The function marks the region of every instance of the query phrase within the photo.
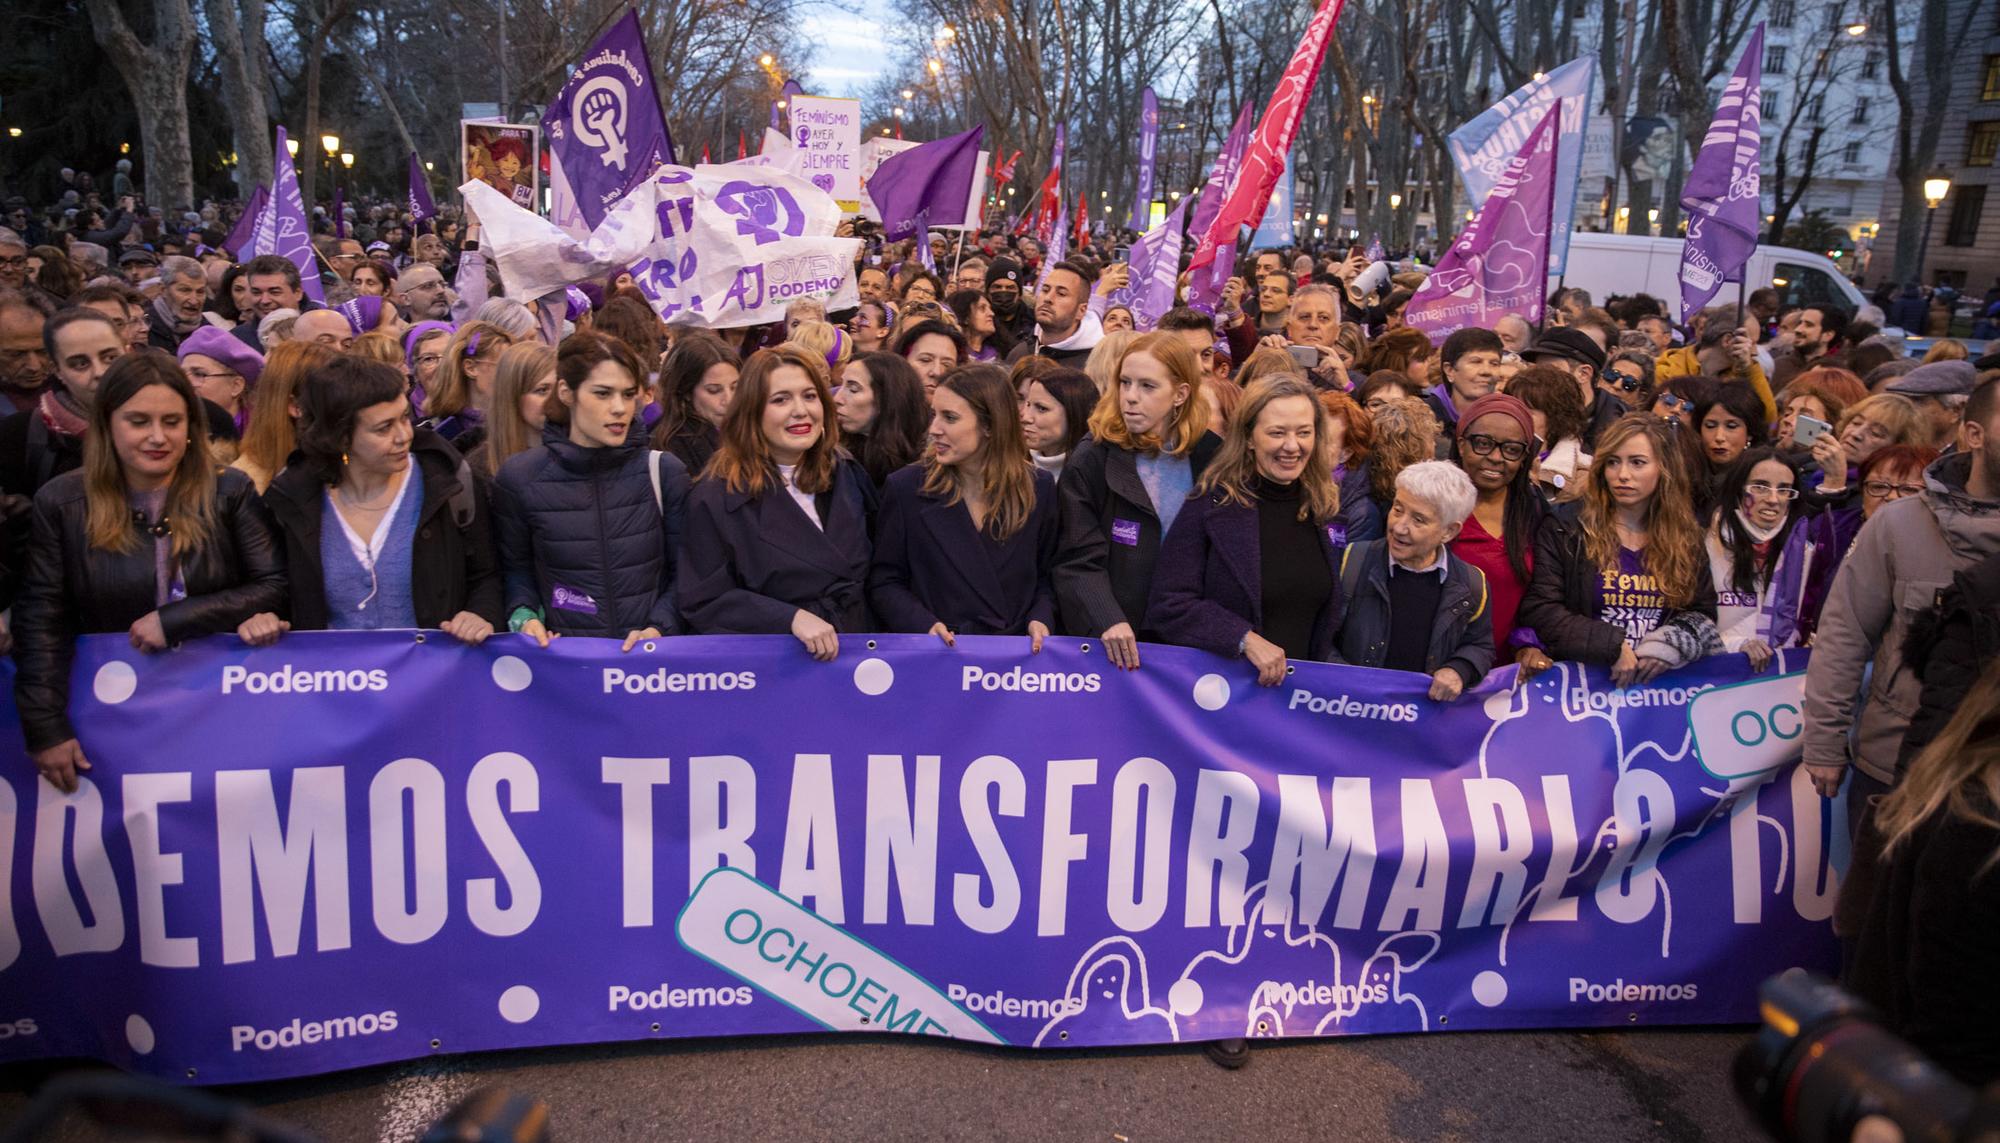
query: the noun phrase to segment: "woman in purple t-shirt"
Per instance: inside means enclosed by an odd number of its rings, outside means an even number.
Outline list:
[[[1631,413],[1611,426],[1601,437],[1575,519],[1552,517],[1538,535],[1533,575],[1517,615],[1517,623],[1534,629],[1553,658],[1608,665],[1618,686],[1642,683],[1712,652],[1717,647],[1715,591],[1692,508],[1692,491],[1682,452],[1661,417]]]

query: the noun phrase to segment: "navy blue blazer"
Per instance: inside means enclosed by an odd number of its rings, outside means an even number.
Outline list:
[[[1054,629],[1055,600],[1051,576],[1058,547],[1059,515],[1054,478],[1044,471],[1035,470],[1035,506],[1027,523],[1004,543],[977,532],[965,503],[947,504],[942,497],[921,492],[926,468],[915,463],[892,474],[884,486],[873,562],[868,579],[870,603],[887,631],[922,633],[940,621],[957,634],[1022,635],[1034,620]]]
[[[815,498],[825,528],[817,527],[783,487],[769,487],[760,495],[729,491],[722,480],[707,476],[695,483],[689,494],[677,593],[683,616],[695,634],[789,634],[795,613],[803,608],[847,634],[874,630],[865,591],[870,561],[874,490],[858,463],[844,458],[837,465],[832,489]]]
[[[1262,572],[1258,514],[1255,505],[1226,504],[1217,493],[1193,496],[1181,509],[1162,544],[1145,624],[1166,642],[1236,658],[1245,635],[1262,627]],[[1315,528],[1333,586],[1314,623],[1309,659],[1330,662],[1342,611],[1339,583],[1340,553],[1325,527]]]

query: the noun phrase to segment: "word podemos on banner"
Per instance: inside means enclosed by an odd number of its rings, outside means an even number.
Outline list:
[[[1115,671],[1096,647],[1053,638],[1034,656],[1023,638],[843,637],[840,659],[820,665],[787,638],[682,638],[639,645],[565,639],[545,651],[504,635],[477,649],[411,633],[289,635],[272,649],[221,640],[145,658],[114,636],[82,641],[73,711],[94,768],[68,796],[32,775],[13,725],[0,726],[0,1060],[78,1055],[185,1082],[247,1082],[450,1052],[581,1042],[815,1031],[898,1032],[1047,1047],[1446,1030],[1751,1021],[1762,977],[1835,963],[1828,925],[1846,827],[1791,762],[1803,658],[1788,652],[1775,675],[1749,677],[1740,657],[1717,659],[1629,691],[1567,663],[1516,689],[1507,670],[1454,704],[1428,702],[1423,676],[1303,663],[1280,688],[1259,688],[1247,664],[1149,645],[1142,671]]]
[[[509,296],[538,297],[585,280],[603,280],[626,269],[661,318],[713,329],[780,321],[791,302],[811,298],[832,311],[859,305],[853,269],[860,239],[832,237],[842,215],[834,199],[799,176],[771,167],[728,166],[666,167],[621,196],[586,237],[579,238],[474,181],[460,188],[481,224]]]

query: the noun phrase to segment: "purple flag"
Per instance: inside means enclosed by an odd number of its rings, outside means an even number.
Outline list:
[[[1059,206],[1052,234],[1044,246],[1043,259],[1035,290],[1037,296],[1051,268],[1067,257],[1069,246],[1069,208],[1066,202]]]
[[[1737,67],[1719,99],[1717,110],[1682,189],[1681,207],[1689,213],[1681,267],[1683,321],[1709,303],[1724,282],[1739,277],[1757,244],[1761,220],[1760,187],[1761,137],[1760,132],[1761,74],[1764,26],[1761,22],[1753,31]]]
[[[343,239],[347,237],[344,213],[344,188],[336,187],[334,192],[333,217],[334,237]]]
[[[436,216],[437,212],[429,190],[427,176],[417,153],[410,153],[407,194],[407,207],[414,225]]]
[[[781,103],[788,109],[792,98],[803,93],[803,87],[794,79],[786,79],[778,98],[773,103],[770,110],[770,128],[774,130],[780,129]]]
[[[246,260],[243,252],[252,238],[256,225],[269,200],[269,189],[260,183],[254,190],[243,213],[224,242],[224,248],[239,261]]]
[[[293,160],[285,145],[287,136],[284,127],[278,127],[276,140],[274,188],[253,230],[249,245],[250,255],[276,254],[286,257],[298,267],[305,295],[323,306],[325,301],[317,259],[311,244],[311,235]]]
[[[1190,220],[1190,227],[1197,234],[1205,233],[1227,197],[1246,150],[1254,122],[1252,118],[1254,105],[1247,100],[1242,106],[1200,192],[1200,199]]]
[[[979,155],[985,131],[982,125],[962,133],[913,147],[884,159],[869,179],[868,192],[881,216],[884,238],[893,241],[905,238],[928,226],[933,215],[941,224],[952,225],[961,222],[979,167]]]
[[[1150,209],[1153,193],[1159,120],[1157,100],[1154,90],[1149,85],[1143,92],[1137,185],[1134,204],[1128,226],[1135,231],[1144,231],[1150,222]]]
[[[629,11],[597,41],[549,106],[541,125],[558,157],[587,225],[594,229],[614,202],[649,176],[661,165],[675,163],[674,148],[654,90],[655,80],[636,11]]]
[[[1542,319],[1557,178],[1558,144],[1563,107],[1557,102],[1528,136],[1485,200],[1474,222],[1448,251],[1405,309],[1404,322],[1439,344],[1450,334],[1467,327],[1490,328],[1501,316],[1517,315],[1532,324]]]
[[[1183,226],[1188,203],[1184,197],[1158,226],[1147,232],[1132,246],[1128,262],[1131,278],[1128,294],[1136,328],[1142,332],[1152,330],[1161,316],[1174,305],[1184,231]]]

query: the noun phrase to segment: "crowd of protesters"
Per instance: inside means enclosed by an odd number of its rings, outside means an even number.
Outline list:
[[[1807,646],[1803,765],[1821,794],[1845,798],[1857,843],[1837,922],[1855,979],[1912,1035],[1966,1075],[2000,1071],[2000,996],[1964,965],[2000,966],[2000,725],[2000,362],[1946,339],[1917,361],[1882,336],[1884,313],[1782,303],[1770,289],[1676,322],[1658,299],[1557,290],[1539,329],[1515,317],[1433,341],[1402,321],[1423,272],[1373,264],[1355,248],[1259,250],[1241,260],[1213,312],[1181,304],[1140,328],[1108,239],[1050,263],[1040,241],[995,230],[933,244],[934,272],[904,243],[866,242],[852,311],[798,302],[781,325],[711,331],[661,322],[627,274],[571,288],[560,304],[504,296],[471,219],[418,228],[376,206],[315,237],[326,306],[307,300],[298,266],[271,254],[239,261],[223,248],[232,213],[209,206],[174,217],[74,189],[55,212],[10,208],[0,242],[0,444],[1,586],[26,742],[42,775],[67,791],[89,767],[66,711],[75,636],[122,631],[144,652],[227,632],[260,646],[302,629],[436,628],[471,643],[500,633],[639,641],[686,633],[791,634],[814,659],[834,660],[846,634],[893,631],[1094,641],[1118,668],[1142,671],[1145,644],[1179,644],[1245,660],[1271,686],[1299,659],[1421,673],[1430,701],[1448,704],[1506,665],[1523,681],[1564,661],[1603,666],[1617,686],[1642,685],[1710,654],[1742,653],[1758,671]]]

